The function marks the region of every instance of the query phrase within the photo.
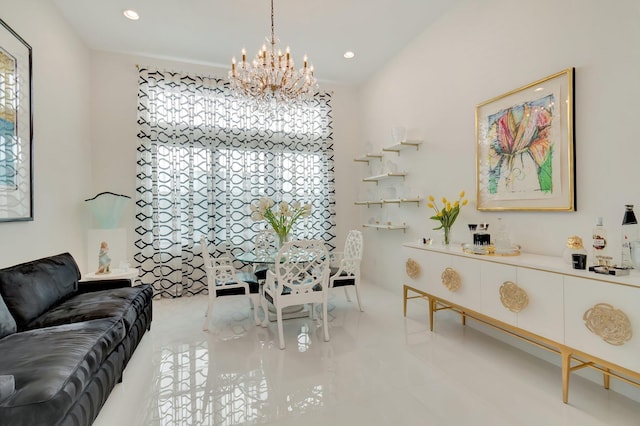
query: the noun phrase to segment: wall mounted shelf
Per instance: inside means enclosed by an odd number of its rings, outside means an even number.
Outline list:
[[[400,153],[400,151],[410,148],[414,148],[418,150],[422,142],[423,141],[417,140],[406,140],[399,143],[382,149],[385,152],[393,152]]]
[[[377,205],[381,206],[384,204],[395,204],[410,203],[414,203],[419,204],[422,199],[418,197],[414,198],[405,198],[389,199],[385,199],[369,201],[357,201],[353,204],[358,205],[364,205],[368,206],[373,205]]]
[[[370,153],[353,159],[356,162],[361,162],[368,163],[372,160],[377,159],[375,160],[380,160],[384,157],[382,153]]]
[[[405,172],[389,172],[384,174],[363,178],[364,183],[365,182],[378,182],[385,179],[400,177],[404,179],[407,173]]]
[[[405,231],[408,227],[407,225],[403,223],[404,224],[363,224],[362,226],[365,228],[372,228],[378,230],[401,230]]]

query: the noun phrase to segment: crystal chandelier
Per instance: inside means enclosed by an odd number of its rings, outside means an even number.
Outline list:
[[[242,48],[242,60],[236,64],[236,57],[232,58],[231,69],[228,74],[232,89],[238,94],[253,101],[259,109],[270,109],[287,104],[295,103],[310,98],[318,88],[313,66],[308,63],[307,55],[304,56],[302,69],[296,69],[288,46],[284,53],[276,47],[276,40],[274,30],[274,11],[273,0],[271,0],[271,37],[265,39],[269,45],[265,43],[257,53],[252,63],[248,62],[246,56],[246,50]]]

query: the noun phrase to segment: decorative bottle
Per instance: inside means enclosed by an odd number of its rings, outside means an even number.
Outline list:
[[[596,224],[593,230],[592,238],[593,258],[593,264],[598,265],[608,266],[610,262],[609,262],[607,242],[607,232],[603,225],[603,217],[597,217]]]
[[[583,241],[577,234],[572,236],[568,237],[567,243],[565,248],[563,252],[563,259],[567,264],[572,265],[572,256],[574,253],[587,254],[587,252],[583,246]]]
[[[498,218],[497,230],[495,234],[494,244],[496,253],[503,254],[510,253],[512,247],[511,246],[510,234],[502,218]]]
[[[632,252],[633,243],[638,240],[638,224],[633,209],[633,205],[625,205],[625,211],[622,222],[622,233],[621,238],[622,242],[621,265],[622,268],[634,268]]]

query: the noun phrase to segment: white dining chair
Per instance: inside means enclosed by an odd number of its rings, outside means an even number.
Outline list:
[[[360,299],[359,291],[360,279],[360,267],[363,251],[363,240],[362,233],[357,230],[351,230],[347,235],[343,252],[333,252],[331,258],[330,281],[329,288],[343,287],[347,299],[350,303],[351,301],[346,287],[353,286],[355,290],[359,311],[363,311]]]
[[[209,297],[207,310],[205,314],[206,318],[203,328],[207,332],[213,307],[218,298],[225,296],[240,295],[247,295],[251,302],[253,308],[254,318],[256,325],[260,324],[258,313],[258,308],[260,305],[260,287],[258,281],[253,273],[241,272],[237,271],[232,264],[232,259],[228,257],[224,257],[212,258],[209,253],[205,237],[203,235],[201,242],[203,262],[207,277],[207,282]]]
[[[283,329],[283,309],[290,306],[312,304],[311,310],[315,304],[321,304],[323,315],[324,341],[330,341],[327,319],[327,296],[329,281],[329,256],[323,241],[317,240],[296,240],[284,244],[276,256],[273,271],[268,269],[263,291],[262,304],[264,312],[268,312],[268,303],[272,304],[276,312],[277,324],[280,349],[285,349],[285,345]],[[269,322],[267,314],[261,325],[266,328]]]
[[[276,246],[276,233],[271,229],[258,230],[254,242],[254,249],[256,258],[267,257],[271,257],[277,251]],[[252,267],[258,281],[262,281],[266,279],[266,274],[270,265],[267,263],[261,263],[255,262]]]

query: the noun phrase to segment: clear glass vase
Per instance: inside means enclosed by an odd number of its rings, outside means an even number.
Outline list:
[[[277,243],[277,250],[279,251],[285,243],[290,241],[290,234],[288,233],[280,232],[276,232],[277,238],[276,245]]]
[[[444,246],[448,246],[450,244],[451,232],[451,228],[449,227],[443,227],[442,230],[442,243]]]

